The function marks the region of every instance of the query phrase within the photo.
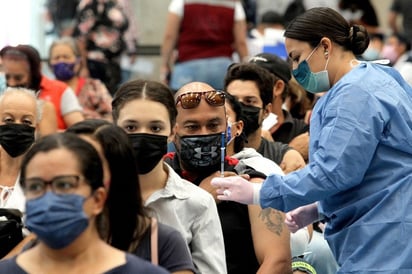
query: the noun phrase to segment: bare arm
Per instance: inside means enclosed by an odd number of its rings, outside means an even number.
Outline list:
[[[256,205],[248,205],[252,235],[256,256],[260,265],[260,267],[257,273],[261,274],[272,273],[274,274],[291,273],[291,261],[290,238],[290,233],[285,224],[284,223],[284,214],[279,211],[270,208],[264,209]]]
[[[63,116],[64,121],[67,127],[69,127],[74,124],[78,122],[83,121],[84,119],[82,112],[78,111],[73,111]]]
[[[247,31],[247,25],[245,20],[237,20],[239,21],[235,21],[234,28],[234,45],[235,49],[239,56],[240,60],[244,61],[248,56],[248,52],[246,39]]]
[[[51,102],[47,101],[43,101],[42,110],[42,117],[38,125],[38,129],[40,137],[41,136],[43,136],[57,132],[57,121],[56,114],[54,106]]]
[[[309,135],[308,131],[297,136],[289,142],[289,146],[292,147],[300,153],[303,157],[306,162],[308,159],[308,155],[309,139]]]
[[[290,172],[304,168],[306,164],[305,161],[302,156],[298,151],[294,149],[290,149],[285,153],[280,166],[285,174],[289,173]]]
[[[216,177],[221,177],[221,175],[220,171],[218,171],[211,174],[211,175],[202,180],[203,181],[199,184],[199,188],[200,187],[208,192],[212,195],[215,200],[217,204],[221,202],[217,197],[216,187],[211,184],[211,180]],[[237,174],[233,172],[227,171],[224,172],[224,177],[236,176]]]
[[[161,49],[161,66],[160,70],[161,76],[161,81],[166,82],[166,76],[170,71],[170,65],[173,61],[172,57],[174,52],[178,37],[181,18],[176,14],[169,12],[167,17],[165,33],[164,36]]]

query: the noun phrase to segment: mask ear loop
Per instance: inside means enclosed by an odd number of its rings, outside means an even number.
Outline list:
[[[324,54],[327,60],[325,66],[324,70],[327,70],[327,68],[329,60],[329,52],[326,50]]]
[[[318,48],[320,44],[319,45],[315,47],[305,60],[306,61],[308,61],[314,53]]]

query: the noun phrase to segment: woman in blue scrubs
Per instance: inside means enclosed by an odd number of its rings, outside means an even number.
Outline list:
[[[356,60],[355,56],[362,54],[369,44],[369,37],[364,27],[355,25],[350,26],[340,14],[330,8],[314,8],[297,17],[288,27],[285,32],[287,52],[292,61],[294,78],[308,91],[314,93],[328,91],[315,105],[310,124],[309,164],[303,169],[284,176],[276,175],[269,176],[262,184],[254,184],[241,177],[215,178],[212,182],[218,189],[218,199],[260,204],[263,208],[270,207],[287,212],[286,222],[292,232],[322,217],[326,221],[325,236],[340,266],[339,273],[412,273],[412,246],[408,241],[412,232],[412,89],[396,71],[386,66]]]

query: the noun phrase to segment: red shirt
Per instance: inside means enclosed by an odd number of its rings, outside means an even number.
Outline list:
[[[61,103],[62,97],[65,91],[69,87],[66,83],[56,80],[50,79],[42,75],[40,86],[40,91],[39,98],[50,102],[54,105],[56,113],[57,123],[58,129],[63,130],[67,128],[67,125],[65,124],[61,110]]]
[[[178,42],[179,62],[202,58],[219,57],[232,57],[234,37],[233,31],[234,25],[235,0],[232,6],[227,5],[228,1],[221,1],[226,3],[218,4],[207,4],[200,1],[193,1],[184,4],[184,13],[181,24]]]

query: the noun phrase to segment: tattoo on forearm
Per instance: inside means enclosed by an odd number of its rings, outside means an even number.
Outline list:
[[[283,230],[283,218],[280,212],[276,210],[274,210],[270,208],[265,208],[267,209],[262,209],[259,215],[259,216],[269,230],[274,233],[280,236]]]

